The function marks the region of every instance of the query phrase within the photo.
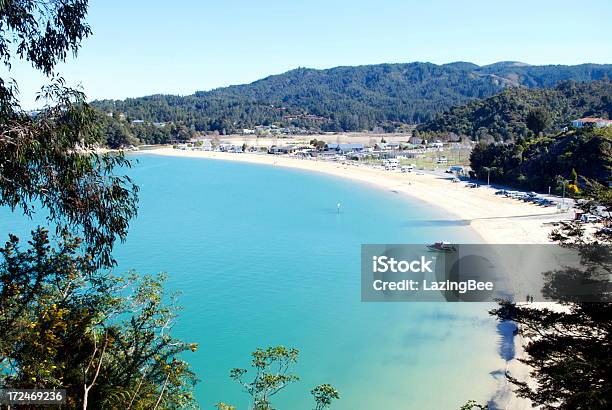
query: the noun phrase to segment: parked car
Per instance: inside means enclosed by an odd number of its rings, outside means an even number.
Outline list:
[[[580,218],[581,222],[586,223],[592,223],[596,222],[600,220],[600,217],[590,214],[583,214]]]
[[[605,228],[601,228],[597,233],[601,234],[612,235],[612,228],[608,227],[603,227]]]
[[[550,206],[554,205],[554,202],[548,199],[544,198],[539,198],[535,201],[533,201],[537,204],[543,206]]]
[[[539,198],[534,199],[533,202],[538,205],[545,205],[549,203],[547,202],[551,202],[547,199],[538,197]]]
[[[465,168],[462,166],[458,166],[454,165],[456,166],[451,166],[448,168],[447,168],[445,172],[448,173],[455,173],[459,175],[461,175],[465,174]]]

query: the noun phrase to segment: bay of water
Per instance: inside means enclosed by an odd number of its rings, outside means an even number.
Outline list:
[[[286,410],[314,408],[309,391],[317,384],[332,383],[342,396],[331,409],[455,409],[469,399],[485,401],[494,393],[495,383],[490,372],[501,366],[495,321],[487,315],[488,304],[414,303],[361,303],[360,298],[360,245],[366,243],[430,243],[435,241],[478,242],[478,238],[466,226],[451,221],[442,212],[423,203],[356,182],[297,170],[233,162],[140,155],[130,174],[141,188],[139,217],[132,223],[127,242],[115,247],[120,271],[132,269],[142,273],[169,272],[169,288],[182,291],[179,301],[184,308],[174,332],[188,342],[199,342],[200,350],[185,355],[201,380],[196,389],[201,407],[210,409],[220,400],[246,410],[249,398],[228,376],[231,367],[250,367],[250,353],[257,348],[281,344],[301,350],[295,371],[302,378],[273,398],[275,408]],[[4,241],[9,231],[24,234],[30,226],[23,218],[1,212],[0,233]],[[335,207],[342,202],[340,214]]]

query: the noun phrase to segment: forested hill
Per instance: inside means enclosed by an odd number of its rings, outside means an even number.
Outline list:
[[[507,86],[550,87],[564,80],[589,81],[612,77],[612,65],[534,66],[513,62],[504,62],[483,66],[462,62],[440,65],[426,63],[386,64],[336,68],[321,70],[300,68],[278,75],[268,77],[250,84],[233,86],[185,96],[157,95],[120,101],[107,100],[93,102],[96,106],[106,111],[124,112],[129,118],[154,122],[172,122],[194,127],[198,131],[216,130],[228,132],[274,122],[301,127],[331,131],[372,129],[375,125],[391,129],[399,125],[419,123],[432,119],[435,114],[466,102],[496,94]]]
[[[418,127],[418,131],[451,132],[461,135],[466,135],[479,140],[507,140],[532,133],[557,131],[574,119],[586,116],[594,116],[612,118],[612,83],[608,80],[601,81],[583,82],[565,81],[552,88],[529,89],[522,87],[507,88],[499,94],[485,99],[474,101],[462,106],[455,107],[439,115],[434,119]]]

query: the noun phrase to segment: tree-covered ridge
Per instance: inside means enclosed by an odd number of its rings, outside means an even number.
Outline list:
[[[585,128],[562,133],[555,136],[548,136],[521,138],[515,142],[507,144],[501,143],[488,144],[481,142],[473,149],[470,160],[472,169],[479,178],[486,179],[490,175],[490,181],[533,190],[545,191],[550,187],[552,191],[561,193],[563,185],[572,184],[577,192],[591,180],[608,187],[612,177],[612,127],[597,129]]]
[[[273,75],[249,84],[232,86],[186,96],[160,95],[129,99],[97,101],[93,104],[107,112],[116,111],[125,113],[129,118],[155,122],[176,122],[203,131],[216,130],[229,132],[272,122],[328,131],[356,131],[381,126],[391,129],[399,125],[419,123],[430,120],[438,113],[451,107],[496,94],[508,86],[549,87],[566,80],[589,81],[612,77],[612,65],[587,64],[575,66],[532,66],[519,63],[505,62],[481,67],[471,63],[459,62],[441,65],[417,62],[404,64],[384,64],[353,67],[339,67],[323,70],[300,68],[278,75]]]
[[[419,127],[419,131],[452,132],[462,135],[467,135],[475,139],[506,140],[528,135],[535,129],[531,122],[539,118],[543,124],[540,131],[549,132],[557,130],[568,124],[571,120],[585,116],[599,116],[612,119],[612,83],[608,79],[590,82],[563,81],[554,88],[540,88],[530,89],[522,87],[507,88],[497,95],[481,100],[474,101],[462,106],[455,107]]]

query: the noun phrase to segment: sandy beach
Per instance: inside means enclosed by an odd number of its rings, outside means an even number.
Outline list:
[[[571,212],[559,213],[555,207],[543,207],[495,195],[493,189],[482,187],[475,189],[466,188],[463,183],[452,183],[448,180],[432,174],[414,172],[410,173],[402,173],[386,171],[363,166],[349,165],[325,161],[307,160],[291,157],[244,153],[232,153],[180,150],[167,147],[149,150],[140,152],[157,155],[239,161],[281,167],[287,167],[322,173],[355,180],[420,200],[440,209],[451,218],[462,221],[470,226],[482,239],[484,243],[495,244],[540,244],[549,242],[548,235],[551,229],[548,223],[572,217]]]

